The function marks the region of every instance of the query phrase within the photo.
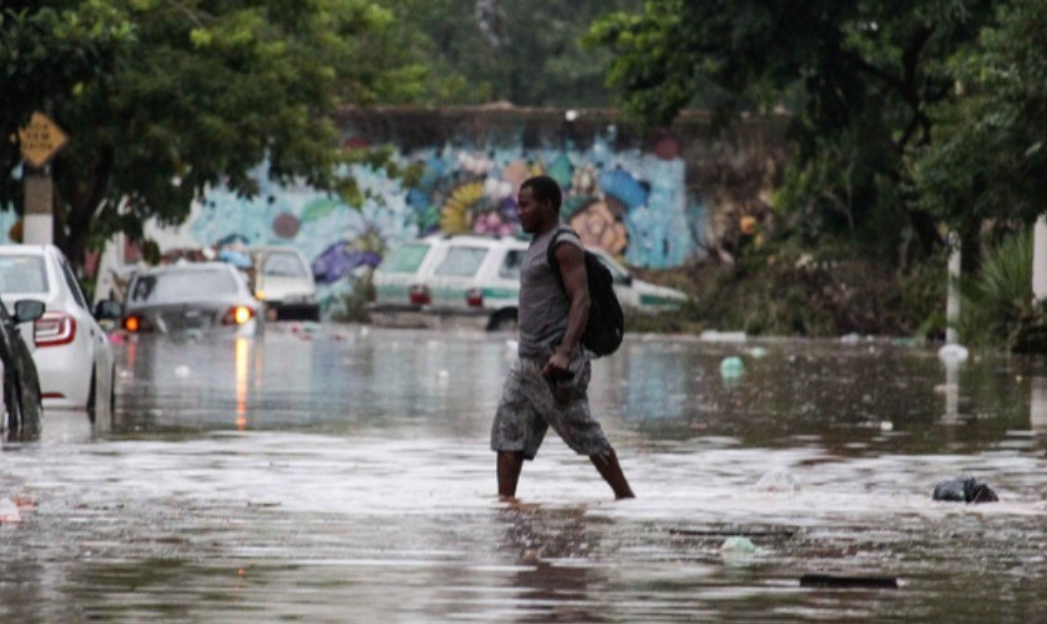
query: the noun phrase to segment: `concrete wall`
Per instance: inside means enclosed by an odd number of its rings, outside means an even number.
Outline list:
[[[544,172],[558,180],[565,190],[563,216],[591,245],[600,246],[633,266],[654,269],[678,267],[714,249],[736,232],[742,215],[764,219],[786,155],[782,119],[749,121],[718,135],[706,115],[686,113],[669,129],[649,133],[623,121],[614,111],[454,107],[437,109],[391,108],[346,111],[339,121],[345,147],[393,146],[398,164],[417,173],[409,183],[365,165],[350,168],[367,198],[359,209],[305,186],[276,186],[266,182],[260,169],[261,193],[253,199],[239,198],[222,188],[215,188],[193,211],[190,220],[177,230],[149,230],[163,248],[201,246],[236,241],[252,244],[286,244],[298,247],[313,261],[328,297],[351,286],[345,276],[357,267],[375,264],[387,250],[407,240],[433,232],[517,233],[518,224],[515,194],[519,184],[530,175]]]

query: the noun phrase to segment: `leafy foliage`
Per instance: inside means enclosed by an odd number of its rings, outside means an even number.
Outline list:
[[[108,66],[75,75],[65,90],[41,82],[30,102],[49,101],[53,115],[73,139],[52,166],[58,196],[56,241],[75,259],[90,244],[90,236],[105,238],[118,229],[140,237],[142,221],[154,216],[162,223],[175,223],[187,216],[193,199],[219,182],[246,196],[258,191],[253,174],[260,163],[268,163],[268,175],[277,182],[299,178],[319,188],[354,193],[353,181],[338,178],[338,165],[343,160],[332,116],[340,105],[411,97],[420,72],[402,60],[387,36],[393,14],[365,0],[118,0],[106,3],[83,1],[83,5],[104,5],[126,20],[122,28],[132,33],[113,48]],[[75,20],[64,11],[69,3],[50,1],[23,9],[23,14],[39,21],[52,12],[61,20]],[[18,45],[31,49],[36,40],[29,37]]]
[[[988,254],[979,274],[966,278],[961,285],[962,302],[958,333],[961,341],[967,344],[999,347],[1008,343],[1009,336],[1020,324],[1021,319],[1032,298],[1031,284],[1033,248],[1032,237],[1028,230],[1008,235]]]
[[[843,250],[816,256],[785,244],[772,254],[746,257],[735,265],[704,265],[694,304],[685,310],[691,322],[707,328],[745,332],[752,335],[794,335],[814,337],[828,337],[846,334],[912,336],[922,339],[935,335],[944,326],[938,309],[944,310],[945,268],[944,254],[936,254],[910,271],[900,272],[885,264]]]
[[[6,140],[24,126],[34,111],[49,111],[52,102],[71,97],[78,84],[94,79],[111,69],[117,52],[134,42],[134,32],[126,11],[104,0],[73,0],[42,2],[38,0],[5,0],[0,7],[0,138],[0,202],[21,205],[21,178],[10,175],[20,167],[22,160],[17,143]]]
[[[604,67],[609,58],[608,52],[583,48],[579,42],[592,20],[604,13],[617,10],[639,10],[642,0],[581,0],[573,2],[511,2],[504,0],[378,0],[395,13],[401,26],[399,36],[410,42],[419,60],[431,69],[422,100],[435,103],[479,103],[507,101],[519,106],[603,106],[610,101],[610,93],[604,84]]]
[[[923,207],[954,224],[960,224],[987,219],[1032,222],[1047,206],[1047,92],[1047,0],[1028,0],[1001,4],[999,25],[982,31],[977,45],[963,49],[951,59],[950,66],[956,76],[957,97],[943,102],[931,111],[935,123],[934,140],[926,149],[916,153],[910,162]]]
[[[905,197],[906,173],[902,158],[907,149],[929,143],[933,124],[927,108],[950,97],[953,81],[943,60],[974,39],[980,27],[993,17],[988,0],[921,0],[905,3],[886,3],[875,0],[651,0],[642,15],[615,14],[594,24],[587,40],[615,51],[609,78],[624,94],[627,109],[653,125],[667,124],[681,108],[698,103],[711,104],[728,117],[740,111],[765,112],[782,103],[795,111],[792,132],[799,150],[777,205],[793,219],[782,219],[811,238],[842,234],[881,257],[909,239],[921,241],[923,250],[930,251],[939,240],[936,224]]]

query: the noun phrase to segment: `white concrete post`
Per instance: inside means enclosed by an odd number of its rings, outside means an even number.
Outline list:
[[[51,244],[53,240],[53,185],[50,171],[48,167],[38,170],[25,167],[24,184],[25,205],[23,227],[23,244]]]
[[[948,237],[951,252],[948,264],[948,287],[946,320],[947,324],[946,333],[946,344],[957,344],[957,332],[955,328],[959,320],[960,312],[959,282],[961,274],[961,246],[959,237],[955,232],[951,232]]]
[[[948,423],[957,423],[959,414],[959,377],[958,373],[959,365],[955,360],[945,362],[946,376],[946,382],[944,388],[946,408],[943,418],[943,422]]]
[[[1034,376],[1031,380],[1030,413],[1030,424],[1032,430],[1040,432],[1047,432],[1047,378],[1040,376]]]
[[[1034,301],[1041,301],[1047,298],[1047,217],[1041,215],[1037,220],[1034,227],[1034,245],[1032,275],[1032,289]]]

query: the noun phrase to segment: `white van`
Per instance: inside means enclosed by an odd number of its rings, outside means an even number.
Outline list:
[[[373,322],[378,325],[409,327],[431,327],[462,326],[493,330],[514,330],[517,323],[520,267],[529,244],[527,240],[515,238],[494,238],[470,235],[436,235],[407,243],[389,253],[374,273],[375,300],[369,311]],[[593,250],[608,267],[614,277],[616,293],[623,308],[649,312],[678,307],[688,298],[685,293],[638,280],[602,250]]]
[[[284,246],[252,246],[247,249],[252,261],[251,278],[255,296],[265,304],[267,320],[297,320],[320,321],[320,311],[316,285],[309,262],[301,252],[294,247]]]

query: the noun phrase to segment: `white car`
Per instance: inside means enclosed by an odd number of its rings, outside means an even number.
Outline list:
[[[6,305],[12,308],[17,300],[32,299],[42,301],[46,307],[43,316],[33,322],[20,325],[24,340],[29,347],[38,372],[45,409],[84,409],[95,420],[101,412],[110,412],[115,404],[115,371],[114,356],[106,332],[102,329],[91,310],[79,282],[62,252],[54,245],[0,245],[0,292]],[[120,312],[111,306],[100,305],[99,309],[118,316]]]
[[[301,252],[293,247],[281,246],[260,246],[247,248],[253,263],[253,286],[255,297],[264,302],[269,320],[297,320],[320,321],[320,308],[316,292],[316,285],[309,262]]]
[[[493,238],[469,235],[435,235],[407,243],[389,254],[374,272],[375,301],[369,311],[373,322],[379,325],[437,327],[450,323],[493,330],[515,329],[517,321],[520,267],[529,245],[528,241],[515,238]],[[614,276],[616,294],[623,308],[649,312],[678,307],[688,298],[685,293],[638,280],[603,250],[593,250]]]

